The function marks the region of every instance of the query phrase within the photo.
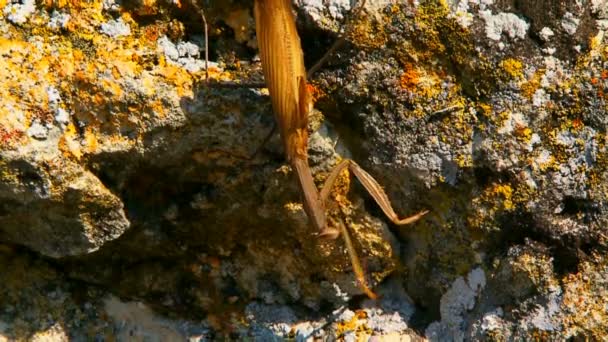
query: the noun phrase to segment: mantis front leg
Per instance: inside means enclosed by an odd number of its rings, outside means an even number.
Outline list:
[[[320,194],[320,199],[322,203],[325,203],[337,178],[341,171],[347,168],[352,172],[378,204],[387,217],[394,223],[398,225],[403,225],[410,224],[417,221],[430,211],[424,210],[416,214],[406,218],[400,219],[394,210],[388,197],[381,186],[379,184],[373,177],[352,160],[348,159],[344,159],[332,170],[325,182]]]
[[[329,195],[334,184],[340,172],[347,168],[355,175],[378,204],[389,219],[394,223],[398,225],[403,225],[410,224],[417,221],[430,211],[424,210],[416,214],[406,218],[400,219],[393,209],[388,197],[382,188],[376,180],[356,163],[348,158],[340,162],[331,172],[326,180],[320,193],[313,190],[308,192],[310,196],[306,196],[306,188],[303,183],[303,188],[305,195],[305,206],[309,200],[316,200],[316,209],[311,212],[320,211],[315,214],[322,216],[322,222],[315,223],[317,225],[324,224],[320,229],[319,237],[331,239],[337,238],[340,234],[343,236],[355,275],[362,291],[371,299],[376,299],[377,295],[370,289],[365,278],[365,273],[362,266],[351,239],[348,230],[342,221],[338,219],[339,231],[326,226],[324,212]],[[314,221],[315,215],[308,214]],[[298,174],[303,178],[299,170],[297,169]],[[316,199],[307,198],[312,196]]]

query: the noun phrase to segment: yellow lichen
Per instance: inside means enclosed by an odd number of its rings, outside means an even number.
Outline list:
[[[84,136],[84,146],[86,149],[88,153],[94,153],[97,151],[98,147],[98,140],[97,135],[92,128],[88,127],[85,131]]]
[[[473,166],[473,160],[471,155],[467,154],[465,155],[457,155],[455,159],[456,162],[460,169],[461,168],[468,168]]]
[[[527,143],[529,142],[531,138],[533,133],[532,129],[526,126],[525,126],[520,125],[515,127],[514,134],[517,140],[522,142]]]
[[[292,212],[298,212],[304,209],[302,203],[294,202],[288,202],[284,204],[284,207],[287,211]]]
[[[509,210],[513,210],[514,206],[512,200],[513,190],[511,186],[503,184],[495,184],[495,186],[490,191],[493,196],[498,196],[502,197],[503,201],[503,205],[504,209]]]
[[[531,99],[532,99],[535,93],[540,87],[540,81],[542,77],[545,73],[545,69],[540,69],[536,71],[532,77],[521,85],[521,92],[526,98]]]
[[[508,58],[500,62],[500,66],[503,71],[512,78],[514,79],[518,79],[523,77],[523,63],[520,61],[512,58]]]
[[[147,25],[143,30],[127,10],[121,13],[121,19],[131,27],[132,35],[116,38],[99,33],[99,26],[108,20],[101,1],[50,1],[45,4],[54,8],[63,8],[70,13],[70,19],[62,31],[50,29],[46,25],[48,18],[38,13],[32,15],[28,28],[41,39],[25,41],[18,32],[10,32],[0,38],[0,51],[6,58],[0,59],[0,69],[10,72],[0,72],[0,95],[5,106],[0,107],[0,139],[4,147],[11,147],[23,138],[29,139],[24,133],[33,122],[52,123],[57,109],[61,108],[71,114],[71,119],[85,125],[76,130],[69,124],[59,142],[58,149],[69,157],[79,159],[87,153],[95,153],[101,144],[111,141],[111,137],[122,132],[133,132],[144,120],[165,119],[164,101],[157,96],[159,84],[164,84],[178,96],[190,96],[193,78],[187,71],[172,65],[145,64],[153,60],[146,51],[156,51],[156,41],[151,41],[145,33],[152,27],[165,34],[168,26],[164,24]],[[51,102],[51,91],[59,93],[59,103]],[[139,81],[141,86],[138,92],[133,92],[132,88]],[[129,133],[130,139],[135,141],[141,137]],[[139,99],[141,93],[150,98]],[[168,82],[161,78],[167,75]]]
[[[501,212],[507,212],[515,210],[516,206],[516,199],[524,201],[529,197],[520,194],[521,190],[516,194],[512,186],[508,184],[498,183],[492,183],[483,189],[483,192],[472,200],[473,210],[472,215],[468,216],[468,221],[471,226],[477,228],[492,227],[497,214]]]
[[[367,22],[359,20],[352,23],[348,33],[349,39],[353,41],[354,44],[363,48],[370,48],[375,49],[383,47],[388,40],[388,38],[384,29],[386,22],[382,21]]]
[[[351,319],[345,322],[341,322],[337,323],[336,332],[337,336],[340,337],[344,336],[347,332],[356,332],[357,336],[357,341],[366,341],[369,336],[372,332],[370,328],[366,326],[367,318],[367,313],[363,310],[357,310]]]

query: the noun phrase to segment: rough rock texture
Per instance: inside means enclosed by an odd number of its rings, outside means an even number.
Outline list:
[[[213,87],[213,83],[261,81],[250,1],[201,2],[210,24],[210,86],[205,80],[201,19],[190,1],[0,1],[0,261],[3,287],[0,296],[0,339],[110,339],[205,340],[223,336],[264,340],[286,338],[403,339],[462,340],[600,339],[607,335],[608,113],[608,2],[544,0],[369,1],[359,18],[349,17],[350,1],[294,1],[307,63],[312,66],[341,31],[347,42],[310,81],[319,111],[311,114],[310,162],[319,185],[340,158],[354,158],[384,186],[397,211],[406,215],[425,208],[433,210],[422,221],[406,228],[390,227],[361,187],[344,175],[336,185],[328,209],[329,221],[347,223],[371,283],[383,297],[379,301],[362,300],[342,240],[318,242],[302,208],[300,196],[277,135],[262,144],[274,125],[266,89]]]

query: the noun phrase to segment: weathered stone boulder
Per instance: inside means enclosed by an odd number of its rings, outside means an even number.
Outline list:
[[[62,291],[78,297],[78,288],[97,288],[93,308],[121,318],[135,310],[138,317],[151,318],[147,308],[138,311],[105,293],[142,301],[161,312],[202,321],[206,336],[270,338],[401,336],[439,340],[599,339],[606,335],[606,259],[608,211],[608,43],[608,1],[580,1],[368,1],[360,15],[352,17],[350,1],[294,1],[307,65],[312,66],[339,35],[346,42],[310,80],[318,111],[310,114],[309,159],[319,186],[340,158],[353,158],[383,185],[395,208],[403,216],[428,208],[432,212],[411,227],[392,227],[359,184],[341,175],[328,204],[329,223],[346,222],[371,282],[384,297],[376,302],[361,299],[343,241],[319,242],[302,209],[301,198],[276,134],[263,144],[274,123],[265,89],[214,87],[221,82],[262,82],[250,1],[199,2],[210,24],[210,79],[205,79],[201,17],[190,1],[85,2],[0,2],[0,235],[3,268],[12,267],[11,257],[32,261],[44,284],[51,279],[62,284]],[[0,333],[16,325],[14,309],[0,312]],[[20,286],[11,286],[4,296],[17,302],[10,294]],[[30,333],[53,325],[30,326]],[[170,336],[193,336],[170,329]],[[36,288],[29,277],[24,288]]]

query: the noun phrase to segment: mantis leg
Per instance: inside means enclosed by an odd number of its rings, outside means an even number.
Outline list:
[[[416,214],[406,218],[400,219],[393,209],[388,197],[382,188],[374,178],[353,161],[349,159],[345,159],[338,164],[332,171],[326,180],[320,194],[320,198],[323,204],[327,199],[332,187],[341,171],[347,168],[353,173],[378,204],[387,217],[394,223],[398,225],[403,225],[410,224],[417,221],[429,212],[428,210],[424,210]]]
[[[320,201],[324,204],[328,197],[332,187],[341,171],[347,168],[355,175],[378,204],[389,219],[394,223],[400,225],[410,224],[418,220],[428,213],[428,209],[411,216],[400,220],[392,207],[388,197],[382,188],[373,177],[353,161],[349,159],[345,159],[338,164],[332,171],[326,180],[320,194]],[[358,256],[354,247],[347,229],[342,221],[338,219],[340,228],[340,232],[344,239],[354,272],[360,288],[369,298],[376,299],[377,295],[370,289],[366,282],[365,275]]]
[[[276,121],[273,121],[273,125],[271,130],[266,136],[262,142],[256,149],[253,154],[248,158],[251,159],[251,160],[255,158],[260,152],[268,142],[275,133],[276,133],[277,127]]]
[[[370,289],[365,278],[365,272],[364,272],[357,254],[355,249],[350,238],[348,231],[342,220],[339,220],[340,231],[345,241],[346,246],[351,260],[351,264],[357,280],[359,284],[361,290],[371,299],[377,299],[377,295]]]
[[[209,82],[209,72],[208,63],[209,59],[208,30],[208,24],[206,18],[205,13],[203,9],[197,5],[196,1],[190,1],[190,5],[194,8],[194,10],[198,12],[200,16],[203,23],[204,34],[205,50],[205,80],[208,84]]]
[[[201,18],[203,24],[204,34],[204,38],[205,50],[204,54],[205,60],[205,82],[207,86],[215,88],[227,88],[231,89],[242,88],[265,88],[266,86],[264,83],[256,82],[236,83],[232,82],[221,82],[223,83],[211,82],[209,75],[209,32],[209,25],[207,21],[205,13],[203,8],[199,7],[195,0],[191,0],[190,4],[196,12],[197,11]]]
[[[277,127],[276,122],[274,122],[272,128],[260,144],[256,149],[251,155],[246,155],[235,153],[235,152],[220,148],[211,148],[201,152],[209,154],[210,153],[219,153],[227,155],[239,160],[249,163],[247,164],[250,166],[256,165],[253,162],[254,160],[262,150],[276,131]]]
[[[265,83],[251,83],[253,82],[239,83],[230,82],[216,83],[210,82],[209,73],[209,39],[208,35],[209,27],[204,10],[197,5],[196,1],[190,1],[191,6],[199,13],[203,24],[204,34],[205,50],[204,54],[205,60],[205,82],[208,86],[216,88],[250,88],[254,89],[267,87]],[[342,33],[330,48],[317,63],[310,68],[307,73],[307,78],[309,78],[327,62],[333,53],[339,49],[346,41],[344,37],[346,34]],[[359,4],[351,10],[351,14],[345,25],[348,25],[352,19],[358,16],[365,6],[366,0],[361,0]]]

